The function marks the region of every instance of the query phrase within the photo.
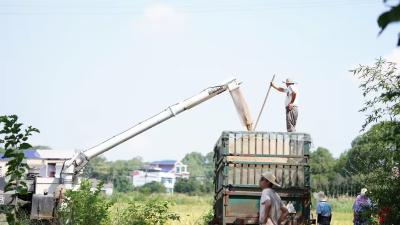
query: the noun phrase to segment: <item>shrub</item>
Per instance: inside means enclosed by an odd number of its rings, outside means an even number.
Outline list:
[[[163,225],[169,220],[179,220],[179,216],[175,213],[169,211],[169,201],[152,200],[148,200],[150,201],[140,202],[132,201],[127,204],[122,204],[121,207],[117,206],[114,207],[114,212],[112,216],[111,223],[113,225]]]
[[[212,222],[214,218],[214,214],[213,209],[210,209],[209,211],[204,214],[201,218],[201,220],[199,224],[202,225],[208,225]]]
[[[165,186],[158,182],[154,181],[152,181],[152,182],[144,184],[144,185],[138,188],[138,191],[145,194],[156,193],[165,193],[166,191],[166,190]]]
[[[196,194],[200,192],[202,183],[194,178],[190,178],[188,179],[180,179],[175,183],[174,190],[175,192],[180,193]]]
[[[101,194],[101,190],[103,183],[99,183],[95,191],[91,190],[92,185],[90,181],[86,180],[83,180],[80,187],[78,191],[67,190],[64,201],[58,211],[59,216],[61,224],[70,225],[90,225],[109,224],[108,209],[111,205]]]

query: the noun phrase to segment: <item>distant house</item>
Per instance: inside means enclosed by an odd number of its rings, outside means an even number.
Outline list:
[[[155,161],[151,163],[150,164],[151,167],[157,168],[161,168],[161,171],[175,174],[175,177],[178,178],[186,178],[188,179],[190,174],[187,169],[187,165],[184,164],[179,161],[173,160],[164,160],[162,161]]]
[[[146,167],[133,171],[132,176],[133,187],[139,187],[147,183],[153,182],[153,181],[161,183],[165,186],[167,193],[173,193],[173,189],[177,178],[189,178],[189,173],[187,169],[187,165],[184,164],[178,161],[172,160],[166,160],[162,161],[156,161],[151,163]]]

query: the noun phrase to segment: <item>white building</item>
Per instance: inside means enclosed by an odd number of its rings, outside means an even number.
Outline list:
[[[187,169],[187,165],[184,164],[178,161],[172,160],[165,160],[163,161],[156,161],[149,164],[148,168],[143,168],[139,170],[133,171],[132,177],[133,187],[139,187],[147,183],[155,181],[161,183],[165,186],[167,193],[173,193],[173,189],[177,178],[189,178],[189,173]]]
[[[56,180],[60,179],[60,175],[64,162],[72,157],[76,152],[72,150],[36,150],[30,149],[25,151],[25,158],[26,162],[30,168],[35,168],[38,172],[38,179],[40,179],[40,184],[35,185],[35,193],[41,193],[48,192],[49,194],[53,194],[59,182]],[[0,177],[4,177],[7,170],[6,164],[9,160],[6,158],[2,158],[3,154],[0,154]],[[102,191],[107,194],[112,194],[112,184],[104,184]],[[4,182],[0,179],[0,193]]]

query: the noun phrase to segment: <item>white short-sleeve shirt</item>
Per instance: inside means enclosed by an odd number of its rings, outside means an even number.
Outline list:
[[[262,191],[260,202],[260,206],[259,221],[262,225],[262,223],[265,219],[266,215],[265,214],[266,204],[271,203],[271,208],[269,218],[266,224],[264,225],[277,225],[279,219],[281,215],[281,207],[284,206],[284,205],[279,195],[274,190],[270,188],[267,188]]]
[[[298,106],[298,101],[299,93],[297,88],[296,85],[293,84],[289,85],[286,89],[285,87],[284,91],[286,94],[287,95],[285,101],[285,106],[288,106],[289,104],[292,100],[292,94],[293,92],[296,93],[296,97],[293,103],[293,105]]]

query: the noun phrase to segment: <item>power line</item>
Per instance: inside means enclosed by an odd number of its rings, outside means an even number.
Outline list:
[[[16,3],[6,4],[4,3],[0,5],[0,15],[40,15],[63,14],[68,14],[75,15],[79,14],[88,15],[133,15],[142,14],[144,9],[137,5],[115,3],[111,2],[100,2],[93,5],[78,3],[69,3],[63,4],[50,2],[44,4],[39,2],[35,3],[29,2],[29,4],[14,4]],[[191,4],[173,5],[174,9],[181,13],[200,14],[245,13],[255,13],[267,11],[272,11],[299,10],[304,9],[333,7],[338,8],[340,7],[375,6],[377,1],[360,1],[354,0],[352,1],[326,1],[322,2],[312,1],[273,4],[264,2],[262,3],[238,4],[233,2],[221,4],[221,3],[210,5],[199,5]]]

